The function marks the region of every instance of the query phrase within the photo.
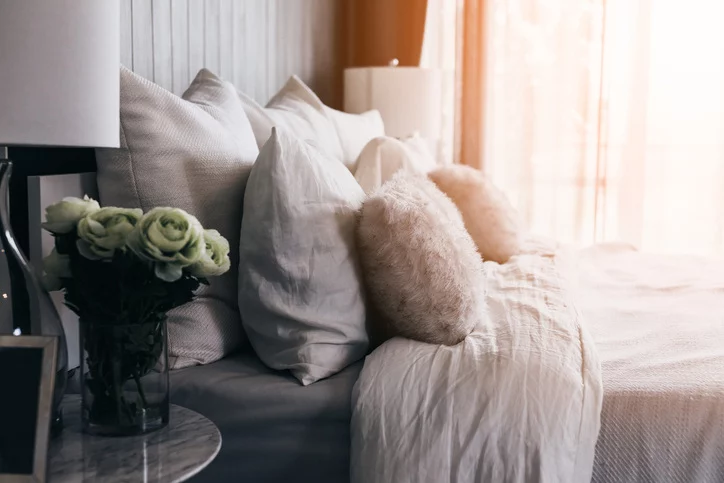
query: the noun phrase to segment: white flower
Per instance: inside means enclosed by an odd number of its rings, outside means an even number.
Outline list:
[[[61,278],[71,278],[72,274],[70,266],[70,258],[66,255],[59,254],[54,248],[51,253],[43,259],[43,268],[44,272],[43,277],[43,284],[48,291],[55,291],[63,288]]]
[[[66,197],[60,202],[46,207],[46,222],[41,226],[48,231],[55,234],[65,234],[74,230],[78,222],[88,214],[100,209],[98,202],[90,198],[86,195],[83,199],[72,197]]]
[[[217,276],[226,272],[230,268],[229,249],[229,242],[216,230],[211,229],[204,231],[204,236],[205,250],[203,251],[199,260],[189,268],[190,273],[197,277],[202,277]]]
[[[134,228],[143,215],[142,210],[111,207],[106,207],[91,213],[79,221],[77,229],[78,233],[77,248],[84,257],[92,259],[112,258],[116,250],[124,248],[129,234]]]
[[[156,276],[165,281],[170,282],[178,280],[182,275],[183,268],[192,265],[198,261],[204,249],[203,228],[200,223],[195,217],[180,209],[172,208],[154,208],[142,217],[128,237],[127,246],[140,257],[154,263]]]

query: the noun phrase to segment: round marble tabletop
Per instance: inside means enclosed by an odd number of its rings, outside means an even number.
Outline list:
[[[101,481],[105,483],[136,482],[181,482],[197,474],[215,458],[221,446],[221,436],[215,425],[205,417],[191,410],[174,405],[170,406],[170,421],[167,427],[145,435],[125,437],[108,437],[94,436],[82,433],[80,417],[80,395],[67,395],[63,401],[65,426],[61,435],[52,440],[49,451],[50,483],[91,482]]]

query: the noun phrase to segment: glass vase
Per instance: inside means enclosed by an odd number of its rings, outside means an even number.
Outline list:
[[[80,319],[80,327],[82,402],[82,423],[84,431],[91,434],[120,436],[143,434],[165,427],[169,420],[169,389],[166,321],[161,320],[132,324],[111,324],[98,321]]]
[[[53,395],[51,429],[51,433],[54,437],[62,431],[62,400],[66,389],[68,369],[68,360],[66,340],[61,320],[50,296],[41,284],[35,270],[20,249],[12,230],[9,214],[9,184],[12,171],[12,163],[6,160],[0,160],[0,298],[0,333],[19,335],[33,335],[54,336],[58,338],[56,362],[57,370]]]

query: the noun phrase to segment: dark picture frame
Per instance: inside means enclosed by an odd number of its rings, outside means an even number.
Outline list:
[[[0,480],[4,483],[46,483],[48,468],[48,452],[53,394],[55,381],[57,349],[58,341],[57,337],[34,336],[0,336],[0,392],[4,393],[0,401]]]

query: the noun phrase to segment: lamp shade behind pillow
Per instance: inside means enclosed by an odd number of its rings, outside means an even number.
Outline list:
[[[383,332],[393,335],[399,335],[424,342],[453,345],[463,340],[483,317],[485,309],[483,263],[455,205],[424,176],[399,173],[365,201],[360,213],[356,232],[357,244],[368,296],[388,326]]]
[[[476,244],[483,259],[504,263],[512,256],[520,253],[523,233],[522,223],[517,212],[503,192],[490,182],[481,171],[465,165],[449,165],[430,172],[428,176],[437,186],[453,200],[463,217],[466,227]]]

